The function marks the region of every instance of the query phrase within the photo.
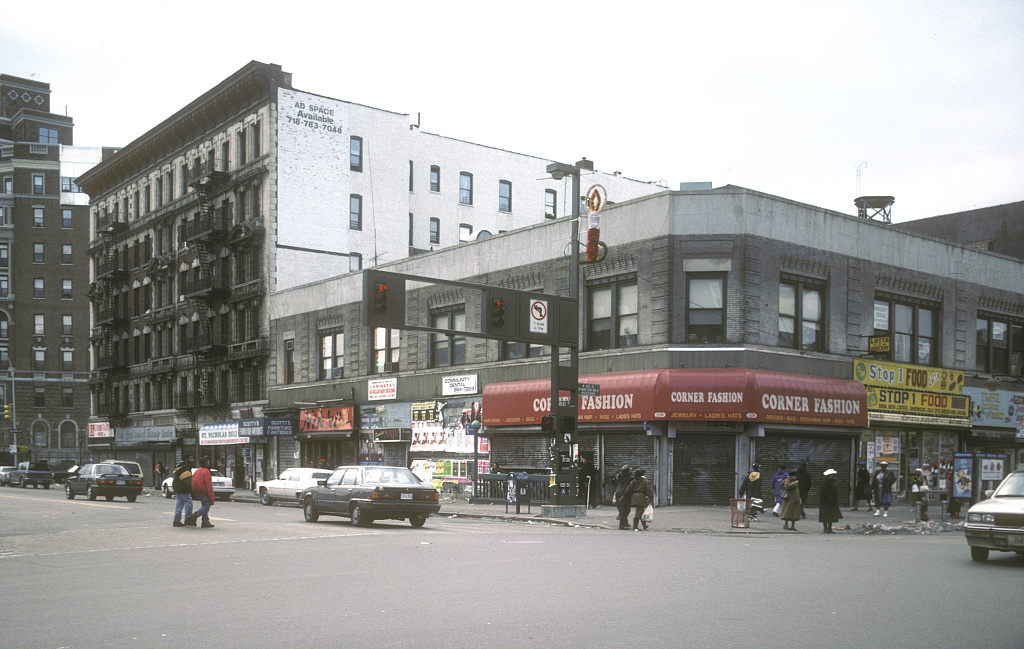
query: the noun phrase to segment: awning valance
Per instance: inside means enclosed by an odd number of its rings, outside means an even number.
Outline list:
[[[579,422],[584,423],[605,423],[666,420],[703,421],[764,422],[787,424],[866,427],[868,423],[866,387],[857,381],[761,370],[733,369],[661,369],[580,376],[579,382],[600,385],[599,396],[579,397]],[[483,391],[483,425],[488,426],[537,426],[542,416],[550,413],[550,382],[546,379],[488,384]]]

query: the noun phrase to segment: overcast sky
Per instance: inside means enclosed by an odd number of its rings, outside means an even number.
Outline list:
[[[960,0],[765,2],[598,2],[387,2],[177,1],[173,3],[56,1],[43,11],[29,2],[7,3],[0,24],[0,72],[50,83],[53,111],[73,116],[77,146],[124,146],[252,60],[278,64],[291,74],[296,89],[419,117],[424,131],[569,163],[586,156],[602,171],[619,171],[630,178],[663,181],[669,189],[694,180],[737,185],[853,215],[856,195],[895,195],[894,222],[1024,200],[1024,1]]]

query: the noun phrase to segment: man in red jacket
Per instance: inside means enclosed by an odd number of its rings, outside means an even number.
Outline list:
[[[202,528],[210,528],[214,527],[209,518],[209,511],[215,499],[211,475],[209,470],[210,462],[208,457],[202,457],[199,462],[200,466],[192,473],[191,486],[193,498],[200,498],[201,506],[198,511],[186,517],[185,524],[194,526],[197,519],[202,517]]]

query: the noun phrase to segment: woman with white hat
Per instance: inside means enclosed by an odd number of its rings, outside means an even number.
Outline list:
[[[830,468],[823,473],[824,479],[821,487],[819,513],[819,521],[823,526],[823,533],[830,534],[834,533],[832,527],[833,523],[838,522],[842,517],[838,499],[838,489],[836,480],[837,470]]]

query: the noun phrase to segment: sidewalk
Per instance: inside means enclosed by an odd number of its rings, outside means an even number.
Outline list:
[[[732,527],[731,509],[726,506],[675,505],[655,508],[651,531],[715,534],[795,534],[782,529],[782,521],[768,511],[762,514],[746,528]],[[617,510],[613,505],[603,505],[587,510],[585,518],[554,518],[542,516],[542,505],[521,506],[517,515],[515,505],[470,503],[467,497],[442,497],[439,516],[493,519],[526,523],[592,527],[618,531]],[[914,513],[907,503],[890,506],[889,517],[873,517],[873,510],[862,508],[856,512],[847,507],[842,510],[843,519],[832,526],[836,534],[928,534],[952,532],[962,533],[963,519],[948,519],[943,522],[940,507],[934,506],[930,509],[931,522],[915,522]],[[822,534],[822,526],[817,520],[818,508],[807,508],[807,519],[796,522],[797,534]],[[238,489],[232,500],[259,504],[259,500],[253,492],[245,489]]]

